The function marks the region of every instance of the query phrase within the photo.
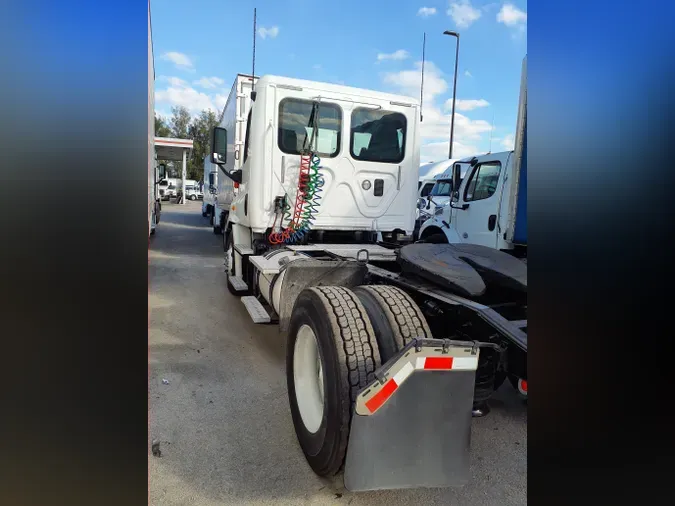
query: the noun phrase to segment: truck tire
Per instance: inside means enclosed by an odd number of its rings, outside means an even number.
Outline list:
[[[384,285],[372,285],[368,286],[359,286],[353,290],[364,307],[373,327],[379,348],[383,364],[390,359],[415,337],[424,338],[432,338],[432,333],[420,309],[410,296],[397,287]]]
[[[288,336],[286,368],[288,391],[291,413],[298,441],[311,468],[318,476],[330,476],[336,474],[342,466],[346,453],[353,406],[359,391],[374,379],[374,372],[380,365],[380,357],[372,326],[364,309],[357,296],[347,288],[334,286],[308,288],[301,292],[295,303],[291,317]]]
[[[218,235],[222,233],[222,230],[220,226],[220,217],[216,217],[215,212],[215,208],[211,208],[211,215],[210,224],[212,225],[214,234]]]

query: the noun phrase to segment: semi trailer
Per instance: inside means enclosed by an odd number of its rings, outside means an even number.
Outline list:
[[[244,149],[245,140],[247,133],[247,118],[251,105],[251,92],[256,81],[256,77],[244,74],[238,74],[235,79],[219,121],[219,126],[230,134],[229,145],[230,157],[222,164],[213,166],[216,170],[221,167],[221,173],[214,176],[212,206],[210,210],[211,225],[215,234],[221,234],[229,215],[231,204],[237,191],[237,184],[230,178],[224,176],[223,171],[236,171],[240,169],[245,160]]]
[[[226,285],[242,302],[255,324],[276,324],[287,336],[286,370],[290,408],[297,438],[310,467],[320,476],[333,475],[343,468],[345,487],[354,491],[427,486],[455,486],[468,482],[471,417],[487,414],[492,393],[507,376],[526,383],[527,319],[527,265],[509,255],[481,245],[410,243],[414,226],[420,153],[419,101],[407,97],[337,85],[263,75],[252,90],[243,147],[236,144],[237,135],[221,125],[212,131],[211,160],[239,187],[224,225]],[[232,166],[237,149],[244,148],[241,166]]]

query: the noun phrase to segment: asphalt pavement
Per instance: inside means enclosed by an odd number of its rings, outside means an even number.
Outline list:
[[[527,408],[507,381],[491,402],[492,411],[487,417],[472,420],[471,483],[459,489],[421,489],[360,493],[346,492],[340,475],[331,480],[317,477],[309,467],[296,440],[288,404],[285,371],[285,336],[273,325],[253,325],[242,303],[226,290],[221,236],[214,235],[207,219],[201,216],[201,202],[187,202],[184,206],[164,202],[158,230],[149,243],[149,505],[213,505],[236,504],[406,505],[416,503],[428,505],[526,505],[527,473]],[[161,458],[151,455],[151,440],[160,441]]]

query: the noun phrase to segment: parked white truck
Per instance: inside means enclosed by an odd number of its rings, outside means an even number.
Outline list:
[[[251,92],[257,78],[249,75],[238,74],[235,79],[219,122],[220,127],[227,130],[230,137],[228,141],[231,153],[226,163],[222,165],[224,171],[236,171],[240,169],[246,158],[244,154],[244,147],[247,131],[247,118],[251,105]],[[214,177],[215,188],[210,215],[214,233],[219,235],[227,222],[231,204],[236,193],[236,184],[229,178],[224,176],[222,171]],[[219,165],[214,165],[215,169]]]
[[[223,126],[213,129],[211,159],[240,187],[224,227],[227,285],[240,298],[255,323],[278,323],[280,331],[287,331],[287,379],[290,408],[298,441],[312,470],[323,477],[343,469],[346,488],[354,491],[392,488],[453,486],[468,482],[471,417],[487,413],[487,401],[505,376],[526,380],[527,320],[526,265],[507,254],[481,246],[404,243],[413,231],[420,151],[419,101],[411,98],[337,85],[265,75],[256,84],[243,147],[236,144],[237,135]],[[237,169],[232,160],[242,160]]]
[[[435,208],[434,217],[426,221],[420,229],[420,239],[434,243],[445,242],[452,244],[468,243],[482,245],[504,251],[525,259],[527,255],[527,79],[527,56],[522,63],[521,83],[516,132],[515,146],[513,151],[486,154],[471,159],[469,176],[462,181],[458,164],[453,165],[453,179],[461,183],[453,193],[452,198],[444,201],[441,206]],[[431,199],[437,200],[432,189]]]
[[[217,192],[218,166],[211,162],[211,154],[205,156],[203,166],[203,180],[204,184],[202,208],[202,217],[211,217],[214,212],[215,199]],[[232,184],[231,179],[227,178],[226,179]]]

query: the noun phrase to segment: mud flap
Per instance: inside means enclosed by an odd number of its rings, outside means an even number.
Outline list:
[[[422,487],[449,487],[465,485],[469,478],[469,457],[471,418],[475,376],[479,353],[479,343],[420,339],[412,342],[376,372],[377,379],[358,394],[352,419],[344,471],[344,486],[351,491],[360,491]]]

